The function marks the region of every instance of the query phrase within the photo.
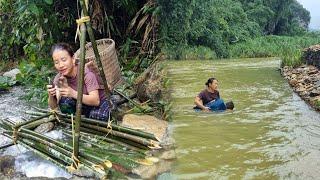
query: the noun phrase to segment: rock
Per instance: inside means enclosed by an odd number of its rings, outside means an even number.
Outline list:
[[[154,102],[158,102],[161,98],[161,96],[163,89],[163,82],[164,71],[160,65],[161,64],[156,63],[148,68],[148,69],[137,78],[135,82],[135,87],[137,94],[138,99],[142,102],[144,102],[150,100]]]
[[[320,67],[320,48],[319,50],[320,45],[318,44],[316,45],[314,45],[304,49],[303,52],[303,58],[302,58],[304,62],[308,65],[313,65],[319,67]]]
[[[296,79],[291,79],[289,82],[290,85],[295,86],[299,83],[298,82]]]
[[[314,89],[310,92],[309,96],[310,94],[310,98],[311,97],[319,96],[320,94],[320,90],[316,89]]]
[[[320,80],[319,80],[314,83],[315,87],[320,87]]]
[[[288,80],[289,84],[293,87],[294,91],[305,101],[310,104],[313,108],[319,111],[320,111],[320,72],[318,68],[312,65],[302,65],[302,66],[295,68],[284,67],[281,71],[284,72],[281,74],[285,77],[284,78]],[[320,59],[320,48],[319,50],[319,61]]]
[[[159,174],[161,174],[170,170],[171,168],[172,162],[166,161],[162,161],[150,166],[140,166],[132,171],[134,172],[132,173],[138,174],[143,179],[155,179],[155,177]]]
[[[297,92],[301,92],[306,91],[306,88],[305,87],[301,87],[301,86],[297,88],[296,91]]]
[[[164,137],[166,133],[168,126],[168,122],[163,120],[160,120],[153,116],[147,115],[142,115],[128,114],[123,117],[122,125],[128,127],[135,129],[137,129],[154,134],[159,140],[162,140]]]
[[[166,160],[171,160],[176,159],[176,154],[174,150],[168,150],[170,151],[165,151],[161,154],[160,158]]]
[[[17,74],[21,73],[19,69],[15,68],[16,69],[13,69],[9,71],[4,73],[3,76],[9,77],[13,79],[13,80],[17,80],[16,79]]]
[[[15,157],[13,156],[7,155],[9,156],[4,156],[0,157],[0,174],[6,175],[9,176],[13,175],[15,172],[15,168],[14,170],[15,164]]]
[[[47,122],[45,123],[44,123],[40,125],[36,128],[35,129],[34,131],[42,134],[50,131],[54,128],[54,123],[52,122]]]

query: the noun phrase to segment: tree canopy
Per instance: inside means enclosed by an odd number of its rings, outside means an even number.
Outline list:
[[[218,57],[228,57],[228,45],[236,43],[246,41],[252,38],[264,35],[298,35],[304,33],[307,29],[310,19],[310,13],[300,4],[295,0],[177,0],[173,1],[167,0],[158,0],[160,6],[162,10],[161,16],[161,36],[166,40],[162,43],[168,53],[178,53],[178,56],[173,58],[179,58],[179,49],[183,49],[186,45],[197,46],[205,46],[210,48],[215,52]]]

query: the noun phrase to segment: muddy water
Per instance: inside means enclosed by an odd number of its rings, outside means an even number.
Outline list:
[[[320,114],[314,111],[291,90],[287,83],[280,75],[278,70],[280,62],[278,59],[242,59],[238,60],[196,61],[182,61],[168,62],[169,76],[170,77],[174,107],[173,135],[176,141],[177,147],[176,151],[178,159],[172,171],[173,177],[179,179],[281,179],[285,178],[294,179],[317,179],[320,175]],[[207,79],[214,76],[218,78],[220,95],[225,101],[233,100],[236,108],[233,112],[213,113],[194,112],[192,108],[194,97],[204,88],[204,84]]]

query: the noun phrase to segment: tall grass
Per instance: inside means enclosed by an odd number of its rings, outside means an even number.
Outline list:
[[[282,65],[297,66],[301,64],[301,58],[302,50],[312,45],[320,43],[320,32],[316,33],[309,33],[303,36],[296,36],[292,37],[284,36],[265,36],[254,39],[244,42],[235,44],[230,47],[229,55],[233,58],[261,57],[281,57],[283,61],[282,60]]]

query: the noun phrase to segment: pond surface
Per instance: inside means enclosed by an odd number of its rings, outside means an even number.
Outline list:
[[[316,179],[320,177],[320,113],[314,111],[292,91],[288,84],[281,76],[279,70],[280,60],[274,59],[245,59],[205,61],[172,61],[167,63],[171,82],[174,115],[173,122],[173,133],[177,146],[176,152],[178,158],[172,171],[173,177],[180,179],[302,179]],[[211,77],[216,77],[219,81],[219,89],[221,97],[226,101],[231,100],[236,104],[234,112],[212,113],[195,112],[192,110],[194,98],[201,90],[205,88],[204,83]]]

